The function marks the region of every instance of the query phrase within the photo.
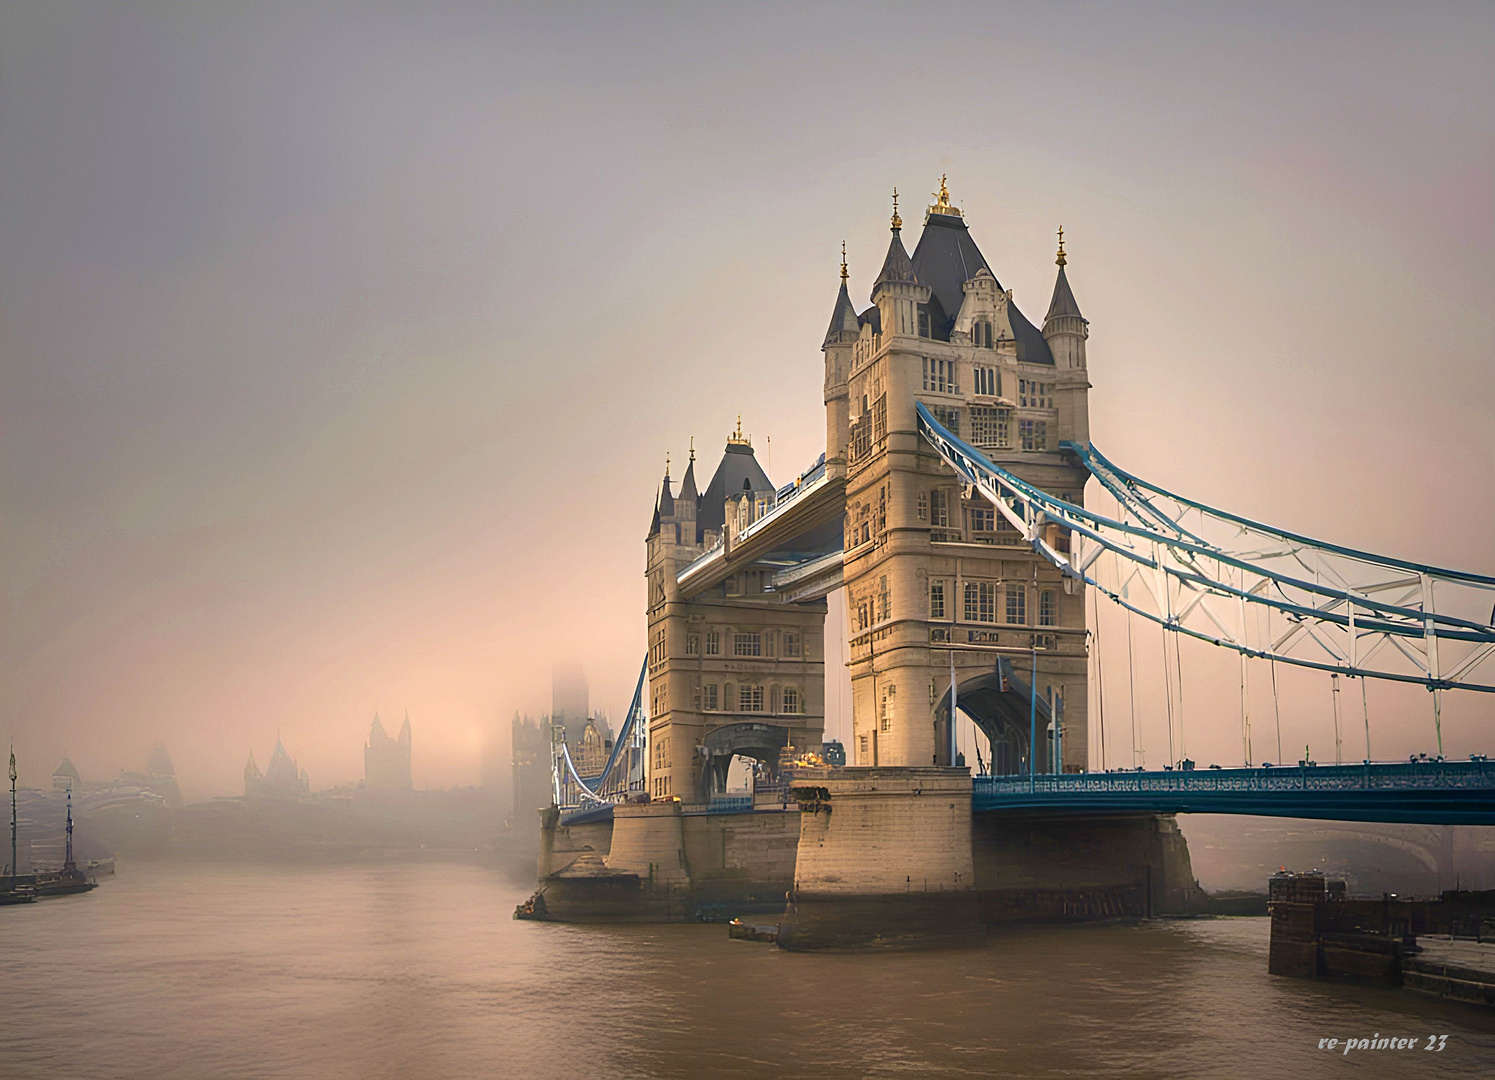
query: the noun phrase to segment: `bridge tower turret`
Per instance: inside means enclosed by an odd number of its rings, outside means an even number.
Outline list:
[[[826,440],[826,465],[828,476],[844,476],[846,464],[846,438],[849,416],[849,404],[847,384],[855,346],[860,333],[860,321],[848,293],[848,272],[843,241],[840,289],[822,348],[825,366],[824,395],[827,417]]]
[[[1066,276],[1066,259],[1062,227],[1058,230],[1059,244],[1056,259],[1058,270],[1050,307],[1044,322],[1043,335],[1051,350],[1055,364],[1056,390],[1060,439],[1085,444],[1089,443],[1087,393],[1090,386],[1086,369],[1086,341],[1088,337],[1088,322],[1081,314]]]

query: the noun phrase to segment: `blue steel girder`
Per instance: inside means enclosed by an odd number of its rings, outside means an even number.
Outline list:
[[[1279,530],[1174,495],[1118,469],[1091,446],[1065,445],[1118,500],[1120,520],[1055,498],[990,461],[981,451],[947,431],[920,402],[917,406],[920,433],[961,477],[994,505],[1040,555],[1072,579],[1094,586],[1122,607],[1173,631],[1248,655],[1339,674],[1421,684],[1432,691],[1457,688],[1495,693],[1495,578],[1375,555]]]
[[[1304,765],[1233,769],[1113,772],[1012,778],[979,776],[973,779],[973,812],[1102,816],[1127,813],[1206,813],[1418,824],[1495,824],[1495,761],[1476,759],[1468,761],[1426,761],[1333,766]]]

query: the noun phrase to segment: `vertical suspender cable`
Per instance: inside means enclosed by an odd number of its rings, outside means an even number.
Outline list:
[[[1129,704],[1129,712],[1131,735],[1131,764],[1134,769],[1138,763],[1139,748],[1135,706],[1135,672],[1133,656],[1133,622],[1132,613],[1129,608],[1126,613],[1127,625]]]
[[[1362,688],[1362,706],[1365,730],[1366,746],[1366,760],[1368,763],[1371,759],[1371,752],[1370,737],[1368,717],[1368,706],[1366,680],[1364,676],[1361,676],[1360,680]]]
[[[1173,635],[1173,641],[1175,648],[1175,666],[1178,695],[1178,708],[1177,721],[1179,740],[1179,754],[1181,759],[1187,757],[1187,753],[1184,724],[1184,693],[1182,675],[1180,644],[1180,636],[1176,630]]]
[[[1280,722],[1280,706],[1278,694],[1275,657],[1270,662],[1272,680],[1276,733],[1278,764],[1283,765]]]
[[[1099,717],[1101,761],[1102,771],[1107,771],[1107,761],[1105,733],[1104,694],[1104,671],[1101,654],[1099,627],[1099,608],[1098,597],[1093,590],[1086,590],[1092,593],[1095,615],[1095,624],[1094,635],[1097,679],[1097,697]]]
[[[1331,676],[1331,683],[1333,710],[1333,718],[1336,754],[1335,759],[1336,765],[1342,764],[1341,733],[1340,693],[1338,681],[1338,674],[1334,672]]]

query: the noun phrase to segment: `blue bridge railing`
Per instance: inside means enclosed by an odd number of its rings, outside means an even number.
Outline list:
[[[1210,769],[1090,773],[1061,775],[974,777],[973,813],[1103,814],[1145,812],[1210,813],[1424,824],[1495,824],[1495,762],[1477,756],[1469,761],[1426,760],[1330,766],[1309,764],[1241,769]]]

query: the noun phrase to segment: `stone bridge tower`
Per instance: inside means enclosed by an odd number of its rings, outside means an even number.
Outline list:
[[[713,586],[688,597],[680,590],[676,574],[723,541],[729,551],[737,536],[775,508],[777,491],[755,458],[750,439],[739,429],[728,439],[715,474],[703,492],[696,491],[694,452],[676,495],[667,466],[646,544],[649,739],[648,788],[651,798],[677,798],[686,804],[703,803],[723,791],[734,755],[758,762],[765,779],[774,779],[784,747],[819,752],[824,726],[824,598],[792,603],[773,587],[776,565],[770,560],[750,562]]]
[[[1027,320],[996,278],[941,181],[912,258],[904,247],[895,197],[891,242],[872,289],[872,306],[856,314],[843,281],[824,346],[828,467],[844,462],[847,477],[844,569],[854,720],[848,764],[867,766],[951,766],[950,693],[952,656],[959,706],[989,738],[992,758],[967,765],[1012,774],[1029,768],[1029,682],[1037,659],[1038,769],[1052,769],[1049,701],[1061,718],[1063,767],[1080,772],[1087,764],[1085,599],[1081,587],[1064,581],[983,498],[968,491],[917,432],[915,402],[922,401],[946,427],[1022,478],[1070,502],[1082,503],[1086,470],[1062,442],[1088,442],[1086,327],[1067,281],[1061,231],[1057,281],[1042,332]]]

